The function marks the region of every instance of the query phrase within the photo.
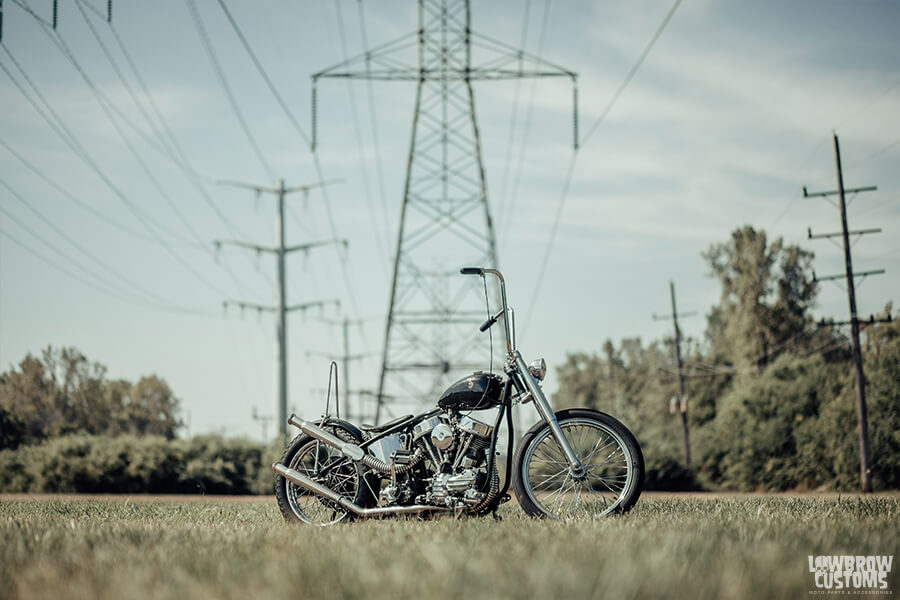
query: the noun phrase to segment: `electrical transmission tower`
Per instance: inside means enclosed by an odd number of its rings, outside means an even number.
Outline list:
[[[860,192],[875,191],[878,187],[872,186],[848,189],[844,187],[838,136],[833,134],[834,150],[838,189],[833,191],[810,193],[803,187],[804,197],[824,197],[829,199],[834,195],[838,195],[842,232],[815,235],[808,228],[808,239],[842,237],[845,268],[845,274],[814,278],[819,281],[841,279],[846,278],[850,316],[852,351],[854,367],[860,460],[860,484],[862,493],[872,492],[871,469],[871,460],[869,446],[867,407],[865,396],[865,380],[859,338],[860,324],[857,314],[855,287],[855,278],[885,273],[883,269],[873,270],[853,273],[849,235],[860,236],[871,233],[880,233],[881,229],[877,228],[849,231],[847,217],[845,195],[850,192],[855,195]]]
[[[226,244],[254,250],[258,253],[264,252],[276,255],[278,273],[277,306],[270,306],[235,300],[227,300],[223,302],[224,306],[234,305],[244,309],[254,309],[261,312],[272,312],[276,314],[276,328],[278,355],[278,417],[279,431],[283,437],[287,432],[287,313],[299,310],[304,311],[310,308],[327,304],[339,304],[338,300],[321,300],[292,305],[287,305],[286,290],[286,255],[297,251],[307,251],[312,248],[337,243],[347,244],[346,240],[328,240],[290,246],[285,246],[284,212],[286,195],[295,192],[307,193],[311,189],[324,185],[331,182],[321,182],[304,186],[285,187],[283,180],[279,180],[277,188],[237,182],[220,182],[227,185],[253,190],[258,195],[262,193],[277,195],[277,245],[272,247],[236,240],[218,240],[214,242],[217,249]]]
[[[413,122],[396,248],[375,419],[379,422],[385,402],[418,406],[464,372],[487,367],[491,358],[476,327],[485,317],[484,300],[471,282],[459,276],[459,267],[466,265],[493,267],[498,265],[495,232],[490,210],[472,85],[473,81],[553,77],[569,77],[573,85],[575,143],[577,147],[577,74],[471,30],[470,0],[418,0],[418,31],[312,75],[313,149],[316,144],[316,82],[323,78],[361,79],[417,82]],[[398,54],[417,48],[418,64],[408,66]]]

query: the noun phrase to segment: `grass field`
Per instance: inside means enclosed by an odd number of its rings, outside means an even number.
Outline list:
[[[3,498],[0,502],[0,598],[227,598],[353,598],[357,599],[440,598],[716,598],[804,598],[815,589],[807,555],[898,555],[900,547],[900,497],[741,497],[643,498],[628,516],[592,522],[551,522],[528,519],[514,503],[502,507],[503,520],[484,519],[390,520],[360,522],[323,529],[286,525],[272,499],[228,503],[211,498],[188,502],[134,501],[66,498],[33,500]],[[896,566],[889,575],[889,590],[900,592]]]

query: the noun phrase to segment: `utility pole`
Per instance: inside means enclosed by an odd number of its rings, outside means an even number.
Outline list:
[[[262,415],[258,414],[257,408],[254,406],[252,410],[252,419],[261,423],[262,433],[262,438],[264,442],[268,442],[269,440],[267,432],[268,424],[275,418],[271,415]]]
[[[687,417],[687,399],[684,392],[683,367],[680,345],[681,341],[681,333],[678,321],[679,316],[685,317],[695,315],[694,311],[679,314],[677,311],[674,282],[670,280],[671,314],[661,316],[653,315],[653,320],[663,320],[672,319],[674,327],[674,344],[677,367],[677,377],[678,395],[677,399],[682,429],[684,460],[686,467],[690,467],[689,427]]]
[[[342,330],[343,353],[340,355],[335,355],[311,352],[307,353],[323,356],[332,360],[336,360],[340,361],[341,367],[341,375],[342,381],[341,388],[344,400],[343,404],[345,417],[350,420],[352,415],[360,419],[362,418],[362,410],[361,397],[358,413],[352,413],[352,405],[350,401],[351,393],[349,372],[350,370],[349,365],[351,361],[361,360],[371,355],[367,354],[350,354],[349,330],[351,325],[356,324],[358,325],[366,322],[362,319],[352,320],[348,318],[340,320],[322,319],[322,321],[332,325],[340,325]]]
[[[277,198],[277,220],[276,227],[277,245],[273,247],[259,245],[237,240],[218,240],[214,242],[217,249],[226,244],[254,250],[258,253],[265,252],[273,254],[277,257],[278,283],[277,288],[277,306],[269,306],[234,300],[225,300],[223,306],[236,305],[243,309],[247,308],[276,313],[276,332],[278,352],[278,408],[279,430],[282,435],[287,434],[287,360],[286,319],[287,313],[297,310],[306,310],[315,306],[322,306],[330,303],[339,304],[338,300],[323,300],[287,306],[286,291],[285,257],[289,253],[337,243],[347,244],[346,240],[326,240],[285,247],[284,207],[286,194],[301,192],[306,193],[310,190],[332,182],[320,182],[301,186],[285,187],[283,180],[279,180],[276,188],[231,181],[222,181],[218,183],[253,190],[258,195],[263,193],[274,194]]]
[[[604,344],[603,348],[607,358],[608,373],[607,388],[609,404],[609,414],[613,416],[615,405],[615,389],[614,366],[615,359],[614,354],[614,348],[611,341],[607,340]]]
[[[839,143],[837,135],[833,133],[838,189],[834,191],[810,193],[803,187],[804,197],[824,197],[831,201],[829,196],[837,194],[839,198],[839,206],[842,228],[842,232],[814,235],[808,228],[808,239],[842,237],[845,266],[845,274],[829,276],[813,279],[821,281],[846,278],[850,316],[852,347],[852,357],[854,365],[860,460],[860,476],[861,492],[866,493],[872,492],[871,467],[868,434],[867,411],[865,396],[865,382],[859,338],[859,328],[855,292],[855,278],[885,273],[883,269],[853,273],[849,236],[881,232],[881,228],[876,228],[853,231],[848,231],[845,195],[877,190],[876,186],[845,189],[843,181]]]
[[[417,406],[466,371],[485,368],[491,359],[476,326],[484,319],[484,304],[477,287],[459,276],[460,265],[498,266],[495,233],[489,205],[480,131],[476,120],[473,81],[558,77],[573,81],[573,104],[577,107],[576,74],[472,30],[469,0],[418,0],[418,30],[313,75],[313,114],[312,145],[316,147],[316,83],[327,78],[416,82],[416,91],[402,205],[396,245],[375,417],[378,423],[385,400]],[[418,62],[410,65],[403,55],[415,46]],[[577,148],[577,112],[572,124]],[[473,61],[473,46],[480,61]]]

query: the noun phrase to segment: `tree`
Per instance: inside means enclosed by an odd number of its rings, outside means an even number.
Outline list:
[[[166,382],[154,375],[147,377],[142,377],[137,384],[131,386],[124,408],[126,430],[130,433],[138,435],[160,435],[170,439],[174,438],[177,429],[181,424],[176,417],[179,402],[174,396],[171,389]]]
[[[47,437],[48,431],[55,431],[61,423],[62,417],[57,401],[57,386],[47,374],[44,362],[29,354],[20,362],[18,371],[14,368],[0,377],[0,405],[15,416],[24,426],[24,439],[29,440],[39,440]]]
[[[0,450],[7,449],[15,449],[26,441],[27,437],[27,433],[25,423],[7,408],[0,404]]]
[[[728,243],[714,244],[702,256],[708,261],[712,276],[718,278],[722,285],[720,300],[708,316],[707,336],[715,357],[742,370],[754,368],[760,372],[781,351],[808,330],[812,322],[810,311],[815,301],[817,286],[812,273],[813,253],[793,245],[785,245],[781,237],[769,244],[765,232],[748,225],[733,231]]]
[[[73,432],[80,432],[115,436],[125,432],[140,435],[161,435],[171,439],[180,425],[177,416],[179,402],[165,381],[156,376],[144,377],[135,385],[123,380],[106,381],[106,366],[89,360],[75,348],[54,349],[48,346],[39,359],[28,354],[16,368],[0,375],[0,414],[3,418],[4,442],[31,443]],[[8,420],[6,413],[16,422]],[[20,432],[13,436],[13,429]]]

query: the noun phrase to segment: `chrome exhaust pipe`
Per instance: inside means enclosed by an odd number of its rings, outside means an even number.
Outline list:
[[[328,432],[322,429],[313,423],[302,420],[292,413],[288,421],[289,424],[298,428],[306,434],[322,442],[339,450],[347,457],[354,461],[361,461],[365,455],[364,450],[357,445],[343,440]]]
[[[280,463],[274,463],[271,470],[295,484],[326,499],[331,501],[361,517],[371,517],[387,515],[408,514],[416,514],[426,512],[450,512],[451,508],[422,505],[373,508],[363,508],[325,486],[318,483],[295,470]]]

